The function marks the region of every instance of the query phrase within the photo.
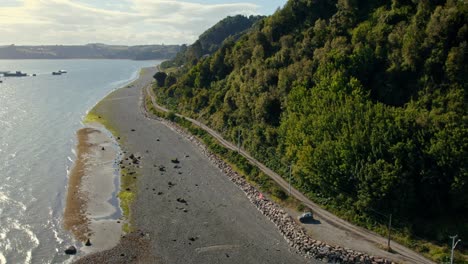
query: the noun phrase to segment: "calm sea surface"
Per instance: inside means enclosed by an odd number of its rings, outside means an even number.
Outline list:
[[[83,126],[81,122],[86,112],[111,91],[124,85],[137,77],[140,68],[159,64],[160,61],[96,60],[0,60],[0,71],[14,71],[19,70],[31,74],[36,73],[37,77],[9,78],[0,77],[0,112],[0,263],[60,263],[70,261],[69,257],[63,254],[63,250],[73,242],[71,235],[62,229],[62,218],[66,193],[67,173],[74,159],[75,135],[76,131]],[[65,69],[69,73],[59,76],[53,76],[51,72]]]

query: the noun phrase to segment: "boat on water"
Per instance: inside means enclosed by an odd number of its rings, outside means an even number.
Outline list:
[[[13,73],[11,72],[3,72],[3,76],[6,77],[23,77],[27,76],[27,73],[24,73],[20,71],[17,71]]]
[[[64,70],[60,70],[58,71],[52,72],[52,75],[60,75],[65,74],[68,72]]]

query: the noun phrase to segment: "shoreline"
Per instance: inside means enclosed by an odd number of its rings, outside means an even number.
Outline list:
[[[222,171],[209,160],[203,152],[187,138],[162,122],[151,119],[144,111],[144,89],[153,81],[154,67],[144,73],[131,89],[119,89],[102,100],[90,113],[113,128],[114,132],[120,136],[121,147],[125,154],[122,166],[129,166],[132,159],[137,159],[136,174],[122,176],[122,180],[131,180],[134,187],[120,189],[135,193],[135,201],[129,210],[133,231],[123,235],[117,247],[81,257],[75,263],[211,263],[223,261],[246,263],[311,263],[291,248],[278,231],[277,227],[256,209],[242,191],[236,187]]]
[[[85,156],[89,151],[90,145],[88,142],[88,131],[85,129],[80,129],[77,134],[76,159],[70,171],[69,175],[66,202],[63,219],[65,230],[69,231],[80,241],[86,241],[87,236],[85,234],[89,234],[89,229],[87,226],[89,220],[83,212],[83,210],[87,202],[81,191],[81,184],[85,169]]]
[[[119,242],[123,223],[119,203],[111,202],[116,200],[116,194],[118,190],[119,177],[116,168],[116,163],[119,157],[119,151],[114,140],[108,134],[100,124],[90,124],[87,126],[77,131],[77,157],[70,172],[64,216],[64,228],[72,233],[75,239],[83,244],[89,240],[92,244],[85,247],[81,246],[80,250],[85,254],[105,250],[114,247]]]
[[[140,68],[137,72],[136,70],[129,79],[123,81],[122,85],[119,86],[113,89],[106,94],[89,109],[86,111],[84,116],[82,116],[82,124],[84,125],[87,123],[91,123],[93,122],[102,123],[98,120],[91,120],[90,121],[89,116],[97,106],[111,94],[116,91],[120,89],[127,88],[131,88],[130,86],[136,81],[139,79],[143,72],[144,68]],[[110,129],[106,127],[106,129],[108,129],[109,130]]]
[[[113,89],[91,107],[82,118],[83,127],[76,132],[77,139],[76,148],[76,158],[73,162],[69,173],[63,218],[63,228],[70,232],[76,241],[74,245],[78,250],[77,257],[83,257],[93,253],[105,251],[117,246],[122,235],[130,230],[129,204],[132,200],[128,200],[129,192],[125,187],[129,173],[126,168],[122,166],[125,156],[121,149],[122,140],[109,121],[99,115],[95,111],[104,100],[117,90],[132,88],[149,67],[143,67],[136,71],[129,79],[124,81],[119,87]],[[89,238],[92,246],[84,246]],[[102,195],[102,189],[107,189],[106,194]],[[108,178],[104,181],[98,177]],[[108,153],[104,157],[102,153]],[[109,190],[109,186],[115,187]],[[130,192],[134,197],[134,191]]]

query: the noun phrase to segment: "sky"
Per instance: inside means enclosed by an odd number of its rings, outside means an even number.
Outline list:
[[[0,45],[78,45],[90,43],[99,43],[125,45],[163,44],[192,44],[202,32],[229,15],[241,14],[246,15],[270,15],[279,7],[283,6],[288,0],[0,0]]]

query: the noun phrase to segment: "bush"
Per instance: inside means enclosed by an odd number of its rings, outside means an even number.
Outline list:
[[[175,121],[176,117],[177,117],[174,112],[170,111],[166,113],[166,118],[171,121]]]
[[[297,211],[301,212],[305,211],[306,207],[303,203],[299,203],[296,208],[297,210]]]
[[[272,191],[272,195],[283,201],[287,199],[288,197],[288,196],[283,190],[278,187],[274,186]]]

